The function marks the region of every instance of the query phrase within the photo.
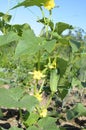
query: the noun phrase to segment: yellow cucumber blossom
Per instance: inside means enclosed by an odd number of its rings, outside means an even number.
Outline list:
[[[51,64],[51,60],[49,58],[49,62],[47,66],[49,69],[53,69],[56,68],[56,60],[55,58]]]
[[[48,10],[50,10],[55,7],[55,3],[54,0],[47,0],[49,1],[45,2],[44,7]]]
[[[46,110],[45,108],[41,110],[40,115],[42,117],[46,117],[47,115],[47,108]]]
[[[33,95],[35,96],[33,97],[36,97],[40,103],[41,100],[42,102],[42,94],[37,93]]]
[[[34,70],[34,72],[30,72],[28,73],[33,74],[33,79],[38,80],[39,80],[45,77],[45,75],[42,75],[44,74],[40,71],[38,71]]]
[[[54,60],[53,63],[49,65],[50,70],[51,69],[56,68],[56,62]]]

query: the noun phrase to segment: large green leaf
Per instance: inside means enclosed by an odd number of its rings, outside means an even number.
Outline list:
[[[24,90],[23,89],[19,87],[17,87],[9,89],[11,95],[13,99],[17,101],[21,99],[22,98],[24,94]]]
[[[67,68],[67,66],[68,62],[65,60],[61,58],[58,58],[58,66],[59,72],[61,77],[64,75]]]
[[[15,24],[11,27],[15,30],[21,30],[19,29],[24,30],[31,29],[29,24],[25,23],[23,24]]]
[[[34,125],[36,126],[31,126],[28,128],[26,129],[29,130],[66,130],[62,128],[58,128],[55,122],[56,122],[56,119],[52,117],[45,117],[47,118],[40,119],[38,123],[39,124]]]
[[[49,41],[46,41],[44,45],[43,46],[45,50],[49,53],[50,53],[55,49],[56,41],[57,40],[53,40]]]
[[[73,29],[72,25],[70,25],[66,23],[62,22],[58,22],[57,24],[56,22],[55,29],[55,30],[59,35],[63,33],[62,32],[66,30],[67,29]]]
[[[9,31],[9,33],[5,35],[1,35],[0,38],[0,46],[2,46],[13,42],[19,40],[20,37],[17,35],[17,33],[11,31],[10,33]]]
[[[76,59],[75,58],[74,64],[75,62],[74,67],[75,67],[79,68],[76,70],[78,71],[77,75],[78,79],[82,82],[86,82],[86,54],[83,54],[82,52],[81,56]]]
[[[56,52],[59,58],[61,58],[67,61],[69,60],[71,52],[71,48],[70,45],[61,43],[57,43],[56,48],[57,46]]]
[[[19,97],[18,95],[18,91],[16,95],[15,91],[16,93],[15,89],[13,94],[13,90],[10,91],[9,89],[0,88],[0,105],[1,107],[12,108],[22,108],[20,109],[25,108],[29,111],[32,111],[34,108],[38,103],[37,99],[35,97],[31,96],[28,94],[23,95],[23,97],[20,96],[23,94],[19,94]],[[19,93],[21,92],[22,93],[21,90],[18,89]]]
[[[12,9],[23,6],[25,7],[34,6],[40,6],[44,5],[44,3],[48,0],[26,0],[22,2],[12,8]]]
[[[12,26],[11,27],[11,28],[15,33],[16,31],[19,36],[22,36],[23,30],[26,30],[31,29],[29,24],[26,23],[24,24],[19,25],[21,24],[16,24]]]
[[[29,96],[31,95],[26,94],[20,101],[18,105],[20,108],[25,108],[29,111],[31,112],[35,107],[38,103],[38,100],[33,96]]]
[[[19,128],[15,126],[13,127],[12,127],[8,130],[24,130],[21,128]]]
[[[63,100],[65,98],[68,93],[69,88],[66,86],[62,86],[58,87],[58,97],[62,98],[60,99]]]
[[[29,30],[24,30],[22,36],[22,38],[19,42],[16,48],[15,55],[17,57],[27,54],[30,56],[32,55],[32,56],[40,49],[40,45],[41,39],[35,36],[35,35],[32,30],[28,29]]]
[[[0,88],[0,108],[2,106],[3,107],[12,108],[13,107],[17,107],[17,102],[13,97],[12,99],[12,95],[11,95],[9,90],[8,89]]]
[[[78,86],[78,88],[82,88],[84,86],[80,83],[82,82],[76,77],[74,78],[73,76],[72,83],[73,88],[74,87]]]
[[[59,38],[58,42],[62,43],[64,45],[70,45],[69,40],[69,39],[63,37],[59,37]]]
[[[80,103],[78,103],[73,109],[69,110],[68,110],[67,114],[67,118],[70,120],[77,117],[82,116],[86,116],[86,108]]]
[[[52,39],[54,39],[58,40],[63,39],[61,38],[63,37],[56,32],[52,32],[54,33],[50,32],[49,32],[52,37]]]
[[[86,68],[80,68],[78,77],[81,82],[86,82]]]
[[[30,113],[30,114],[26,121],[24,121],[25,126],[28,126],[26,127],[31,126],[35,124],[36,124],[39,118],[39,117],[38,113]]]
[[[59,130],[58,126],[57,128],[55,121],[56,123],[56,119],[52,117],[46,117],[44,118],[39,120],[38,125],[40,128],[40,129],[45,130]]]
[[[38,127],[34,126],[30,126],[30,127],[26,129],[28,130],[39,130],[41,129],[37,126]]]
[[[76,52],[79,51],[80,47],[80,45],[81,43],[77,41],[73,40],[70,40],[70,44],[72,48],[72,52]]]

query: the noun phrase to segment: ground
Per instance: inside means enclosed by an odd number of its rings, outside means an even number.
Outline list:
[[[85,130],[86,128],[86,117],[84,116],[79,117],[71,120],[69,120],[71,121],[67,120],[65,113],[65,109],[66,110],[73,108],[74,105],[78,103],[82,103],[84,106],[85,108],[86,106],[86,90],[84,87],[83,89],[73,88],[71,92],[68,94],[64,100],[63,106],[60,105],[63,103],[58,103],[58,107],[56,108],[57,112],[59,112],[63,115],[62,118],[58,119],[57,120],[56,124],[60,127],[62,126],[62,127],[67,129],[65,130],[79,130],[83,129]],[[19,111],[17,109],[13,109],[1,108],[2,111],[4,116],[0,118],[0,126],[5,129],[8,129],[12,127],[12,126],[16,126],[20,128],[24,128],[22,129],[26,130],[24,126],[23,127],[23,123],[22,125],[20,121]],[[49,108],[49,111],[52,111],[53,104],[52,107]],[[23,115],[25,113],[24,109],[23,111]]]

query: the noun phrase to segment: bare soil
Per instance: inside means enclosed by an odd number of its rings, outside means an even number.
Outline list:
[[[73,119],[69,121],[70,120],[67,120],[65,113],[64,109],[65,110],[73,108],[74,105],[78,103],[82,103],[86,108],[86,88],[79,90],[77,88],[73,88],[71,92],[68,94],[64,100],[64,101],[62,105],[63,105],[62,107],[61,104],[59,104],[59,106],[56,108],[58,113],[59,111],[62,115],[62,116],[59,120],[58,118],[56,124],[60,127],[65,128],[67,130],[81,130],[86,129],[86,117],[84,116]],[[0,117],[0,127],[5,128],[3,129],[8,129],[12,127],[13,126],[17,126],[19,128],[23,128],[21,129],[26,130],[25,126],[21,123],[20,119],[19,110],[15,109],[13,109],[1,108],[1,109],[3,113],[3,117]],[[22,110],[22,111],[24,115],[26,111]],[[51,111],[51,109],[48,110]]]

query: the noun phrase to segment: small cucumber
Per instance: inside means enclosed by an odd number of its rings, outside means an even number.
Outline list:
[[[52,69],[50,73],[50,88],[52,92],[56,92],[57,90],[57,86],[59,78],[59,75],[57,75],[57,69]]]

